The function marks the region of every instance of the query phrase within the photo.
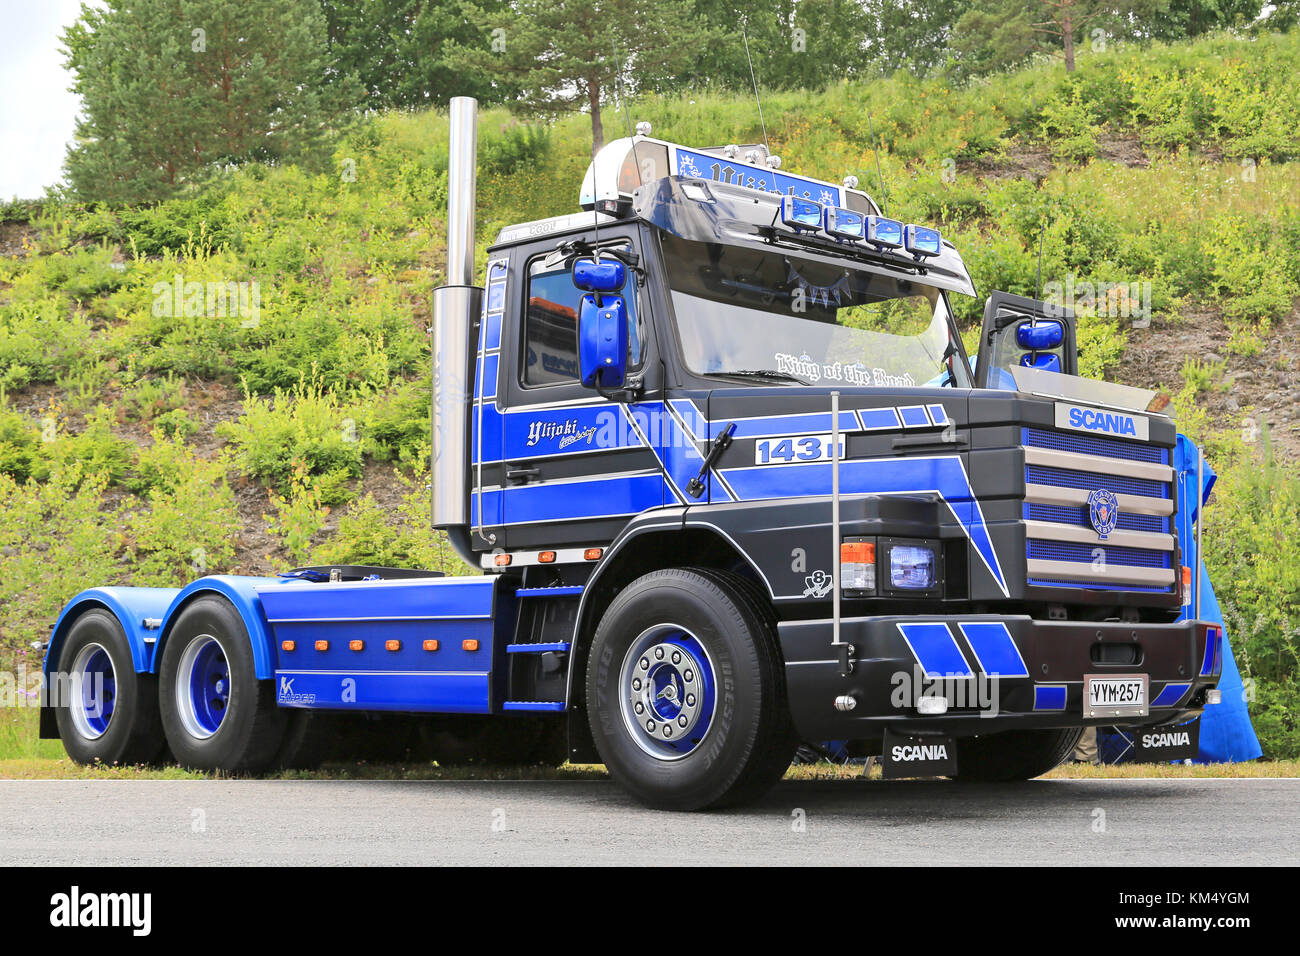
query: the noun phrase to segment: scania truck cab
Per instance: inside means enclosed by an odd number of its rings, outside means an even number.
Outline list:
[[[206,577],[179,589],[93,588],[69,602],[55,627],[46,656],[48,684],[73,688],[44,709],[42,727],[79,759],[153,759],[164,745],[187,766],[256,771],[290,758],[314,712],[355,711],[508,722],[546,717],[566,729],[570,759],[600,764],[647,806],[691,810],[751,800],[784,773],[799,741],[848,741],[857,754],[881,754],[888,774],[1016,781],[1045,773],[1067,756],[1085,725],[1150,726],[1184,723],[1217,698],[1222,632],[1194,615],[1192,540],[1186,529],[1203,496],[1170,420],[1148,391],[1078,378],[1074,320],[1068,309],[999,292],[987,299],[976,360],[967,354],[954,317],[953,297],[976,294],[959,252],[933,228],[890,219],[850,176],[838,184],[790,174],[759,144],[696,149],[653,138],[647,126],[597,152],[580,191],[579,212],[505,228],[489,248],[481,287],[473,280],[475,103],[459,97],[452,103],[448,284],[435,291],[433,314],[433,522],[477,574],[456,577],[403,568],[300,568],[274,578]],[[107,677],[114,690],[106,718],[93,686]]]

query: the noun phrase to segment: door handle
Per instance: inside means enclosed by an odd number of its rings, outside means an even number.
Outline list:
[[[522,467],[513,468],[506,470],[506,480],[511,483],[526,483],[529,481],[540,477],[540,470],[535,466],[520,466]]]

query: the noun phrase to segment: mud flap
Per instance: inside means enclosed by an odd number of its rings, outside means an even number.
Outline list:
[[[1140,763],[1154,763],[1195,759],[1199,753],[1199,729],[1200,723],[1198,719],[1177,726],[1147,727],[1133,730],[1133,761]]]
[[[887,779],[918,777],[956,776],[958,770],[955,741],[951,736],[938,734],[908,735],[886,730],[883,743],[882,763],[883,777]]]

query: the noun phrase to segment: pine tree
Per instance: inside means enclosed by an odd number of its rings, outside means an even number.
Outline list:
[[[82,111],[64,169],[74,191],[86,199],[126,202],[161,199],[225,166],[254,160],[282,161],[314,156],[360,95],[354,81],[332,70],[326,52],[324,19],[315,0],[109,0],[104,8],[82,7],[82,15],[62,36],[67,67],[76,75],[73,90],[82,96]]]
[[[542,116],[585,109],[590,113],[593,135],[593,153],[604,144],[603,106],[612,100],[619,86],[630,94],[644,88],[654,78],[670,74],[684,65],[705,34],[693,21],[691,0],[516,0],[509,10],[496,14],[469,7],[470,15],[481,31],[478,45],[457,45],[447,56],[453,65],[498,86],[519,90],[513,106],[522,111]]]

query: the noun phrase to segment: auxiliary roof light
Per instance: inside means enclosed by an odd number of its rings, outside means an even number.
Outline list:
[[[815,230],[821,228],[823,224],[823,208],[821,204],[814,201],[790,195],[782,196],[781,211],[781,219],[784,224],[797,230]]]
[[[860,241],[866,238],[866,215],[843,207],[826,207],[824,213],[824,228],[827,234],[838,239],[854,241]]]
[[[907,252],[919,257],[928,257],[940,255],[941,247],[941,239],[938,231],[932,228],[910,224],[904,228],[903,245]]]
[[[899,248],[903,243],[903,225],[898,221],[882,217],[867,216],[867,241],[885,248]]]

